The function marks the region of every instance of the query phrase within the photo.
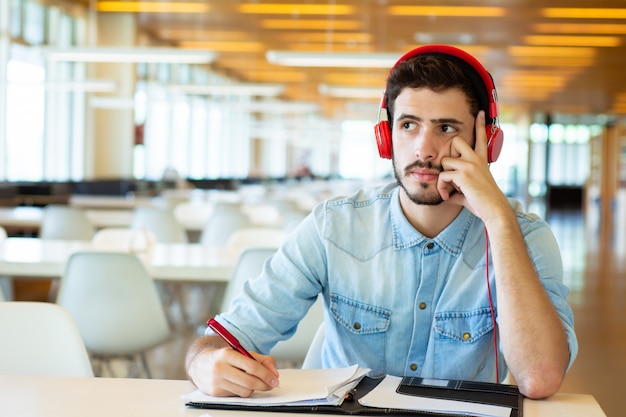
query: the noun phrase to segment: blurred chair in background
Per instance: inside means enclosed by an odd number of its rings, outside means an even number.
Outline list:
[[[87,377],[92,377],[93,373],[88,354],[79,331],[73,318],[65,309],[53,303],[17,301],[0,303],[0,336],[2,340],[0,344],[0,374],[45,375]]]
[[[239,294],[245,282],[249,279],[257,277],[261,272],[265,261],[276,252],[277,247],[256,247],[258,248],[248,247],[243,249],[239,255],[232,275],[228,283],[223,297],[221,301],[220,311],[226,311],[234,297]]]
[[[94,249],[104,251],[115,251],[139,254],[144,253],[149,253],[156,242],[156,238],[150,230],[144,229],[135,230],[135,229],[120,227],[111,227],[98,230],[95,234],[92,240]]]
[[[155,207],[144,206],[135,208],[131,228],[137,230],[146,229],[153,233],[156,238],[157,242],[168,243],[188,243],[188,238],[184,229],[176,220],[171,210]]]
[[[176,221],[173,212],[169,209],[157,207],[144,206],[135,208],[131,228],[136,231],[147,230],[152,233],[158,243],[188,243],[188,237],[186,232],[182,225]],[[177,306],[183,322],[187,323],[189,320],[187,312],[185,307],[184,292],[181,284],[163,283],[159,283],[158,286],[163,299],[163,303],[167,306],[170,322],[174,323],[174,308]]]
[[[169,340],[171,334],[164,308],[153,281],[142,262],[134,254],[117,252],[77,252],[70,256],[60,286],[57,303],[67,309],[74,318],[93,361],[96,376],[102,376],[104,364],[111,375],[115,375],[110,361],[114,359],[124,359],[128,365],[128,376],[152,376],[146,359],[146,352]]]
[[[232,205],[224,206],[223,203],[217,206],[208,220],[201,234],[200,243],[206,245],[223,246],[227,245],[230,236],[237,230],[245,228],[249,228],[253,226],[249,217],[240,210],[238,206]]]
[[[90,241],[93,237],[95,233],[95,228],[82,209],[74,207],[59,205],[46,205],[43,210],[43,214],[39,237],[43,239],[57,239]]]
[[[325,326],[323,321],[316,330],[314,337],[307,352],[304,360],[302,364],[302,369],[318,369],[322,368],[321,356],[322,348],[323,344],[325,340]]]
[[[323,315],[324,315],[322,299],[320,295],[303,318],[298,324],[295,334],[290,338],[286,340],[278,342],[271,351],[270,355],[274,356],[277,362],[281,363],[281,367],[299,367],[305,359],[319,327],[323,322]]]
[[[193,238],[190,238],[191,241],[198,241],[200,233],[208,221],[214,210],[213,205],[208,203],[195,201],[186,201],[178,204],[173,208],[173,215],[178,223],[186,226],[188,237],[193,233]]]
[[[305,357],[316,331],[323,320],[323,306],[320,296],[299,324],[295,334],[289,339],[278,343],[270,352],[276,359],[281,367],[287,367],[300,366]],[[226,311],[234,297],[238,295],[246,281],[257,277],[261,272],[265,262],[277,251],[277,247],[245,247],[241,252],[231,278],[228,283],[219,311]]]
[[[226,243],[227,246],[233,250],[233,252],[239,254],[244,249],[248,247],[259,248],[272,248],[275,250],[281,246],[288,234],[287,232],[281,229],[268,227],[248,227],[233,231]]]

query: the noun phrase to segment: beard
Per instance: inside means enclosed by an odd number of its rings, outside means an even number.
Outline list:
[[[443,200],[437,189],[431,189],[429,183],[419,183],[416,189],[412,190],[412,191],[408,189],[406,184],[403,180],[413,169],[418,168],[435,169],[441,172],[443,169],[439,166],[435,166],[429,161],[425,162],[421,160],[418,160],[409,165],[402,170],[397,167],[395,158],[392,158],[393,169],[395,178],[398,184],[404,191],[410,200],[414,203],[420,205],[437,205],[442,204]]]

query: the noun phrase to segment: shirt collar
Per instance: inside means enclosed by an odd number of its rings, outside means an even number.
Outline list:
[[[393,239],[393,245],[394,249],[399,250],[415,246],[422,246],[430,242],[434,242],[452,255],[456,255],[460,254],[466,236],[472,224],[477,218],[467,209],[463,208],[457,217],[438,235],[433,238],[428,238],[422,234],[413,227],[405,216],[400,206],[399,191],[401,187],[397,186],[393,192],[390,204],[390,211]]]

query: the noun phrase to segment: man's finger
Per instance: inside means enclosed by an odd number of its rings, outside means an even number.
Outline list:
[[[485,113],[482,109],[478,114],[476,118],[475,129],[475,144],[474,149],[477,154],[482,158],[487,159],[487,141],[485,115]]]

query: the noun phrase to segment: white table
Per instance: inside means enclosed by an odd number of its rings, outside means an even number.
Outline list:
[[[7,228],[25,229],[35,231],[40,229],[43,217],[43,208],[39,207],[21,206],[16,207],[0,207],[0,226]],[[134,213],[132,209],[88,209],[84,212],[95,228],[114,227],[130,227]]]
[[[17,207],[0,207],[0,226],[12,229],[26,230],[35,232],[39,230],[41,226],[43,217],[43,210],[41,207],[19,206]],[[86,216],[96,229],[108,227],[130,227],[132,223],[134,214],[134,209],[128,208],[93,208],[89,209],[85,209]],[[186,221],[183,219],[180,223],[183,228],[189,232],[200,232],[204,226],[204,223],[199,223],[192,220]]]
[[[215,247],[198,244],[165,244],[157,243],[148,254],[137,254],[145,263],[150,274],[155,280],[204,283],[217,282],[226,282],[230,279],[236,260],[236,254],[226,248]],[[0,276],[40,277],[57,278],[63,275],[67,260],[72,253],[79,251],[89,251],[96,250],[90,241],[47,240],[36,238],[23,238],[17,237],[4,239],[0,244]]]
[[[4,417],[14,416],[25,417],[103,417],[122,416],[145,417],[205,416],[218,417],[303,417],[303,414],[290,413],[249,412],[190,409],[185,407],[181,396],[194,390],[190,382],[182,380],[163,380],[95,378],[49,377],[0,375],[0,415]],[[526,400],[524,404],[524,417],[553,417],[557,416],[578,417],[607,417],[592,395],[557,394],[549,399],[538,401]]]

